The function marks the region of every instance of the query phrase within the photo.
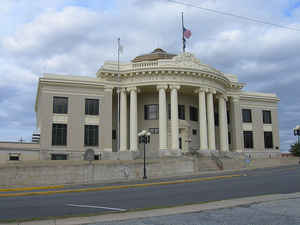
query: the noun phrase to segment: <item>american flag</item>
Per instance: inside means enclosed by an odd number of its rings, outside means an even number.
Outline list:
[[[189,30],[184,27],[183,28],[183,34],[185,38],[189,39],[190,38],[192,34],[190,30]]]

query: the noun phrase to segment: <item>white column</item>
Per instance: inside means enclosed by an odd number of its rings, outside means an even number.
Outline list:
[[[220,148],[221,151],[227,151],[229,150],[228,141],[228,132],[227,115],[226,102],[227,98],[223,95],[219,95],[221,96],[218,96],[218,100],[219,118],[219,122]]]
[[[167,151],[168,148],[167,143],[167,114],[166,95],[166,89],[169,87],[166,85],[158,85],[157,88],[159,91],[159,148],[161,152],[163,152]]]
[[[138,142],[137,131],[137,88],[135,87],[131,87],[127,90],[130,91],[130,151],[137,151]]]
[[[177,92],[180,87],[179,85],[170,85],[171,93],[171,139],[172,137],[171,147],[173,151],[178,151],[179,149],[179,130],[178,111],[178,92]]]
[[[215,89],[210,88],[208,93],[207,94],[207,112],[208,138],[208,144],[209,150],[216,150],[215,135],[215,128],[214,113],[213,96],[216,92]]]
[[[127,149],[127,96],[126,89],[124,88],[122,88],[120,94],[120,151],[126,151]]]
[[[206,108],[206,104],[205,93],[207,90],[203,88],[199,88],[198,92],[199,102],[199,128],[200,138],[200,150],[208,150],[207,129],[207,125]]]

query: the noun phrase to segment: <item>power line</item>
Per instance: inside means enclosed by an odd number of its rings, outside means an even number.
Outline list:
[[[216,14],[233,17],[240,19],[263,24],[278,27],[284,29],[286,29],[296,31],[300,31],[300,29],[293,28],[286,26],[269,22],[258,19],[238,15],[231,13],[221,11],[203,7],[194,5],[190,3],[183,2],[175,0],[166,0],[168,1],[177,4],[195,8],[210,12],[212,12]]]

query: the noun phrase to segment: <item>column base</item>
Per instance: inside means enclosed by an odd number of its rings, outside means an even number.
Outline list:
[[[159,156],[161,157],[166,156],[170,156],[171,155],[168,149],[160,149],[159,152]]]
[[[173,149],[169,151],[170,153],[170,155],[174,156],[178,156],[182,155],[182,151],[179,149]]]
[[[207,157],[211,156],[211,151],[208,149],[201,149],[196,152],[198,152],[200,156]]]

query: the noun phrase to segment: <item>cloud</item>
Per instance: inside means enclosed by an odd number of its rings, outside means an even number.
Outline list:
[[[187,42],[187,50],[193,52],[201,61],[227,73],[232,73],[237,75],[241,82],[247,83],[246,90],[276,93],[280,97],[279,112],[281,147],[285,150],[294,139],[290,134],[290,130],[298,123],[299,111],[297,106],[299,77],[298,69],[300,62],[299,32],[291,31],[216,14],[162,0],[148,1],[137,0],[121,1],[72,0],[38,1],[11,1],[5,0],[2,4],[0,16],[0,76],[0,108],[0,138],[15,140],[18,136],[30,137],[31,131],[35,129],[34,103],[38,78],[43,72],[94,76],[97,70],[105,60],[116,60],[117,37],[120,37],[125,50],[120,60],[128,61],[139,55],[152,51],[155,47],[161,47],[172,53],[179,53],[181,49],[181,12],[184,11],[185,19],[185,24],[192,32],[192,37]],[[282,0],[267,1],[253,0],[245,1],[227,0],[223,1],[207,0],[185,0],[189,3],[227,12],[260,19],[296,28],[300,27],[299,21],[300,17],[299,8],[294,0],[290,1]]]

